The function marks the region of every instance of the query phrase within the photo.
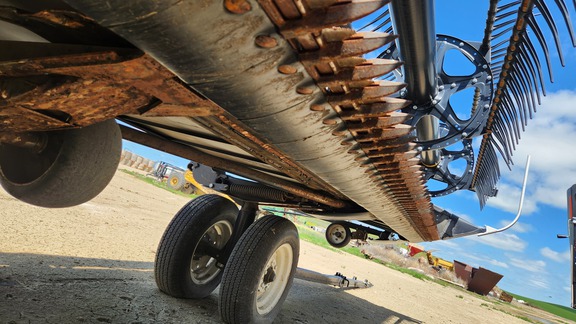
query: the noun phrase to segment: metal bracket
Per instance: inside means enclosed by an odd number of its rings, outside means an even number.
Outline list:
[[[436,214],[435,218],[440,238],[443,240],[467,236],[485,232],[486,228],[477,227],[464,219],[453,214],[437,206],[433,206],[435,214]]]
[[[193,173],[194,179],[199,183],[209,188],[213,189],[217,191],[224,192],[228,190],[228,185],[225,183],[228,178],[228,176],[224,173],[206,165],[194,162],[192,162],[187,166]]]
[[[301,268],[297,268],[296,271],[295,278],[312,282],[336,286],[342,288],[369,288],[374,285],[367,280],[362,281],[357,279],[356,277],[348,278],[342,274],[338,272],[334,275],[327,275],[317,272],[306,269]]]

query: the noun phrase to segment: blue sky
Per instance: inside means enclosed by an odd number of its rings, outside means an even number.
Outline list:
[[[546,84],[547,95],[543,100],[534,119],[528,122],[528,126],[514,154],[515,165],[510,173],[505,165],[501,165],[502,176],[497,197],[489,200],[488,205],[481,212],[474,193],[461,191],[446,197],[434,199],[434,203],[457,214],[468,218],[478,225],[502,226],[514,218],[517,210],[526,158],[530,153],[531,163],[523,215],[518,224],[506,232],[483,237],[471,237],[442,242],[425,243],[425,248],[436,250],[435,255],[451,260],[455,259],[476,266],[482,266],[505,276],[498,285],[502,288],[529,297],[568,306],[570,302],[570,262],[568,241],[555,238],[557,233],[567,233],[566,190],[576,182],[576,50],[572,47],[566,30],[561,19],[556,19],[562,38],[562,44],[567,66],[563,69],[559,64],[555,48],[549,47],[555,63],[554,69],[555,82]],[[488,1],[462,1],[438,0],[436,14],[437,32],[454,36],[466,40],[481,41]],[[576,13],[571,2],[567,2],[574,24]],[[454,8],[450,10],[439,10],[439,8]],[[554,1],[546,1],[553,7]],[[549,37],[549,46],[553,46]]]
[[[568,306],[570,302],[570,262],[568,241],[557,239],[556,234],[567,233],[566,191],[576,180],[576,50],[572,48],[562,20],[556,19],[562,38],[563,50],[567,64],[566,68],[560,68],[554,44],[548,44],[555,63],[554,72],[555,82],[546,84],[547,95],[543,100],[534,119],[530,121],[514,154],[515,165],[510,173],[503,164],[498,197],[490,199],[482,212],[474,193],[461,191],[445,197],[434,199],[434,203],[481,226],[501,227],[514,218],[518,205],[526,157],[529,153],[532,158],[523,215],[518,224],[506,232],[480,238],[472,237],[424,244],[427,249],[435,250],[434,254],[449,260],[455,259],[476,266],[482,266],[505,276],[498,285],[502,288],[529,297]],[[436,24],[437,32],[470,41],[482,41],[488,1],[436,0]],[[125,148],[149,158],[166,161],[184,167],[189,161],[124,141]],[[567,1],[573,23],[576,16],[572,2]],[[547,1],[553,7],[554,1]]]

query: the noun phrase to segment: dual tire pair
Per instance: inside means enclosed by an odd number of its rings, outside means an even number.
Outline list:
[[[171,296],[179,298],[202,298],[208,296],[220,285],[219,302],[219,311],[223,320],[228,323],[270,323],[278,314],[291,286],[297,265],[299,252],[299,241],[297,229],[289,220],[275,216],[266,216],[253,223],[241,237],[234,247],[224,269],[220,268],[216,259],[208,255],[223,250],[231,237],[238,212],[237,206],[228,199],[215,195],[203,195],[191,201],[178,212],[168,226],[160,242],[155,262],[155,279],[160,290]]]

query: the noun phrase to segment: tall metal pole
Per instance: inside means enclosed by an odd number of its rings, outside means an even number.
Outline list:
[[[422,107],[430,106],[437,93],[437,73],[435,65],[436,59],[436,42],[434,0],[392,0],[392,17],[396,32],[399,36],[398,41],[401,59],[404,63],[405,82],[407,83],[407,94],[406,98],[412,101],[415,106]],[[420,142],[439,138],[439,131],[438,120],[431,116],[423,116],[416,126],[417,135]],[[423,151],[421,157],[424,164],[428,166],[436,166],[441,156],[437,150]]]

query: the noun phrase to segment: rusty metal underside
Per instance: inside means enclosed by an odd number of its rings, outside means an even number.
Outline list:
[[[410,133],[412,128],[403,123],[411,117],[398,111],[410,102],[388,96],[403,88],[405,84],[373,79],[397,68],[402,63],[391,60],[362,58],[362,54],[378,49],[396,38],[386,33],[359,33],[343,26],[380,8],[385,1],[311,1],[262,0],[257,2],[222,1],[156,2],[149,9],[126,1],[108,1],[115,15],[88,1],[68,1],[72,6],[92,17],[55,10],[47,10],[24,18],[72,33],[79,26],[95,25],[94,21],[121,36],[141,50],[119,46],[105,46],[105,41],[89,44],[34,43],[14,41],[0,41],[1,48],[13,48],[10,55],[0,53],[0,85],[7,81],[13,86],[2,92],[0,100],[0,136],[25,132],[80,127],[117,117],[163,140],[191,148],[220,166],[230,165],[227,170],[251,177],[307,198],[329,208],[332,216],[352,206],[362,206],[358,213],[393,229],[409,241],[438,240],[432,205],[422,177],[421,167]],[[176,25],[181,35],[165,34],[152,45],[146,37],[147,32],[130,33],[150,27],[149,33],[159,33],[154,28],[170,30]],[[179,48],[186,60],[174,60],[160,52],[163,47],[167,53]],[[183,21],[186,15],[179,12],[195,12],[199,21]],[[354,219],[354,213],[341,212],[341,219]],[[162,150],[162,142],[141,140]],[[136,17],[128,20],[119,13],[132,12]],[[12,22],[23,18],[25,14],[13,13]],[[131,132],[132,139],[138,141],[138,133]]]

